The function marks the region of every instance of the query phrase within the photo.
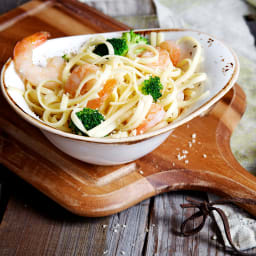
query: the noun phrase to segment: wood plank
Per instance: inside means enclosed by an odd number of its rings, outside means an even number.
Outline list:
[[[0,14],[5,13],[10,10],[15,8],[19,5],[26,3],[26,2],[30,0],[1,0],[0,3]]]
[[[173,192],[155,197],[153,209],[151,213],[150,226],[148,237],[146,252],[146,256],[151,256],[153,251],[155,256],[167,256],[171,255],[175,256],[182,255],[191,255],[196,256],[205,255],[212,256],[218,254],[219,256],[226,255],[219,247],[220,243],[217,248],[216,245],[217,241],[211,239],[215,234],[215,230],[212,230],[211,221],[208,219],[204,228],[199,234],[189,237],[183,237],[178,235],[177,232],[179,232],[181,223],[195,212],[193,209],[187,209],[183,210],[179,205],[186,202],[185,197],[188,196],[196,200],[205,200],[206,198],[204,194],[196,192],[185,191],[183,192]],[[193,223],[192,227],[197,225],[199,223]]]
[[[110,217],[107,235],[106,242],[106,247],[105,253],[108,255],[130,255],[137,256],[142,255],[144,244],[147,236],[148,224],[150,200],[145,200],[139,204],[120,213],[114,215]]]
[[[102,255],[104,250],[106,235],[106,229],[103,228],[103,224],[108,224],[108,218],[84,218],[76,216],[67,211],[15,176],[11,173],[9,173],[8,183],[11,196],[7,209],[1,224],[0,233],[0,255],[74,255]]]

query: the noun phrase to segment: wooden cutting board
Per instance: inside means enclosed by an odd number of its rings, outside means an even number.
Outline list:
[[[43,135],[40,131],[23,120],[12,110],[1,95],[0,108],[0,136],[1,142],[0,161],[12,171],[70,211],[83,216],[104,216],[118,212],[154,195],[172,190],[188,189],[210,191],[223,195],[238,197],[256,198],[256,178],[241,167],[232,154],[230,148],[230,136],[245,109],[245,96],[241,88],[237,85],[226,95],[204,116],[197,118],[175,130],[169,138],[156,150],[144,157],[136,161],[125,165],[105,167],[86,164],[70,157],[56,149]],[[128,29],[126,26],[100,13],[92,8],[73,0],[63,1],[33,1],[0,17],[0,45],[2,50],[0,54],[1,67],[12,54],[12,50],[16,41],[37,31],[44,30],[48,31],[55,37],[59,36],[111,31]],[[245,205],[241,206],[256,216],[256,207]]]

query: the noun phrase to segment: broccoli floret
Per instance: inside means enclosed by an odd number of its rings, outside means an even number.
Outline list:
[[[83,124],[85,129],[88,130],[90,130],[98,125],[105,120],[103,115],[97,110],[92,109],[88,108],[85,108],[79,112],[76,113],[77,117],[80,119]],[[75,125],[71,119],[69,126],[72,130],[75,133],[81,135],[81,134],[84,135]]]
[[[116,55],[125,56],[127,54],[128,50],[128,46],[126,40],[120,38],[116,39],[118,38],[114,38],[112,39],[108,39],[107,41],[111,43],[114,49],[115,56]]]
[[[163,87],[161,83],[160,78],[156,76],[154,77],[151,76],[148,80],[144,80],[143,84],[142,82],[141,90],[143,94],[147,95],[151,95],[153,98],[155,103],[162,95],[161,91],[163,88]]]
[[[123,33],[121,38],[117,38],[107,39],[108,42],[113,46],[115,55],[125,56],[127,54],[129,47],[135,44],[140,44],[138,43],[147,44],[149,43],[148,39],[140,35],[135,33],[131,30],[132,31]],[[98,55],[103,56],[107,55],[108,53],[108,49],[106,45],[104,44],[100,44],[96,46],[93,52]]]
[[[133,30],[129,31],[131,32],[125,32],[122,34],[122,38],[125,39],[128,45],[128,48],[130,45],[139,44],[149,44],[149,43],[148,39],[144,37],[139,34],[133,32]]]
[[[119,38],[113,38],[111,39],[107,39],[108,42],[113,46],[114,50],[114,54],[117,55],[124,56],[127,54],[128,50],[128,46],[126,40]],[[98,55],[103,56],[107,55],[108,53],[108,49],[106,45],[104,44],[100,44],[96,46],[93,52]]]

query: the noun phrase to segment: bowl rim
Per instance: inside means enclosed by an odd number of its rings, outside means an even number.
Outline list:
[[[238,77],[240,68],[238,58],[234,51],[221,40],[217,39],[213,36],[207,33],[196,30],[190,29],[184,29],[177,28],[173,29],[137,29],[133,31],[147,34],[151,32],[183,32],[181,31],[195,32],[201,34],[207,35],[212,38],[219,42],[230,51],[235,61],[235,67],[231,76],[229,80],[225,85],[216,95],[211,98],[206,102],[196,109],[188,116],[157,130],[143,134],[129,137],[121,138],[96,138],[83,136],[65,132],[52,127],[40,120],[32,116],[27,113],[20,107],[17,104],[8,93],[8,89],[6,83],[5,85],[4,77],[6,69],[8,68],[12,61],[12,58],[9,58],[4,65],[1,71],[1,89],[4,96],[7,101],[17,114],[21,115],[20,116],[31,124],[50,133],[64,137],[70,139],[77,141],[83,141],[91,143],[112,144],[127,144],[135,143],[160,135],[164,133],[169,132],[177,127],[186,123],[199,115],[204,112],[208,109],[227,93],[232,87],[235,83]],[[115,31],[121,33],[126,31]],[[100,33],[103,34],[108,34],[106,33]]]

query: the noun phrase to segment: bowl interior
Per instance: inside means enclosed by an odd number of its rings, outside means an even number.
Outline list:
[[[24,88],[24,84],[15,71],[13,63],[10,58],[2,70],[1,77],[1,85],[3,93],[7,100],[15,110],[24,118],[31,123],[42,129],[47,130],[56,134],[81,140],[110,143],[115,142],[124,142],[135,141],[157,135],[170,130],[192,119],[206,110],[223,96],[234,84],[237,79],[239,71],[239,64],[236,56],[234,52],[222,42],[207,34],[201,32],[188,30],[138,30],[142,33],[147,34],[153,31],[162,31],[166,40],[177,40],[184,36],[191,36],[199,41],[203,49],[203,61],[198,70],[207,73],[207,80],[204,84],[204,90],[210,91],[206,97],[196,102],[184,111],[180,117],[166,127],[155,131],[132,137],[118,139],[100,138],[89,138],[63,132],[55,129],[43,123],[29,108],[22,95]],[[71,52],[76,52],[84,42],[94,35],[82,35],[48,40],[48,41],[34,50],[33,55],[33,61],[35,64],[44,65],[47,58],[55,56],[61,56],[66,53]],[[115,32],[99,34],[108,38],[119,37],[122,32]],[[192,57],[195,50],[192,45],[185,45],[187,51]]]

